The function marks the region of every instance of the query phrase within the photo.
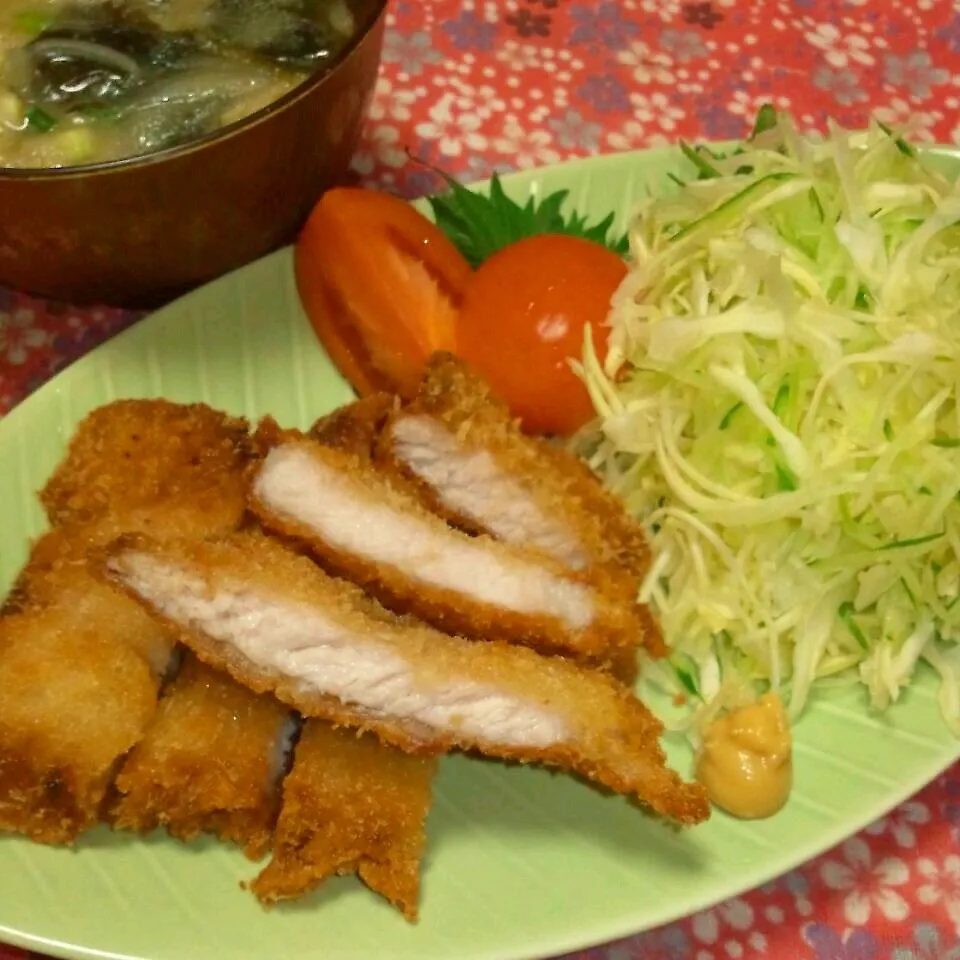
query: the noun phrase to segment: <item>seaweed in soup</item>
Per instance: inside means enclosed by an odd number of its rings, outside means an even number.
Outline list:
[[[146,153],[168,148],[196,139],[217,128],[224,103],[221,98],[210,98],[197,103],[180,103],[165,107],[152,107],[141,110],[134,116],[131,127],[131,133],[139,152]]]
[[[103,2],[67,6],[32,43],[58,38],[88,41],[127,55],[136,60],[145,59],[162,38],[163,32],[155,22],[136,6],[116,0],[103,0]]]
[[[129,105],[129,126],[140,152],[147,152],[183,143],[213,131],[223,123],[223,111],[235,100],[264,89],[274,82],[273,74],[267,68],[253,64],[236,63],[208,58],[200,58],[191,62],[190,69],[168,75],[154,84],[145,87]]]
[[[202,52],[204,46],[194,34],[164,32],[151,20],[129,5],[109,2],[66,8],[56,20],[28,44],[8,57],[4,78],[11,89],[29,102],[92,118],[115,119],[134,106],[139,91],[166,73],[188,69]]]
[[[158,42],[151,50],[149,54],[149,66],[158,71],[165,71],[182,70],[188,68],[200,53],[205,51],[206,47],[197,35],[187,32],[167,33],[162,34]]]
[[[16,118],[0,131],[0,167],[11,157],[16,165],[30,165],[34,156],[45,166],[67,166],[144,154],[197,139],[272,102],[340,53],[356,28],[349,0],[67,0],[36,32],[32,40],[0,57],[0,94],[8,87],[7,114]]]
[[[143,72],[143,61],[161,40],[162,34],[150,20],[117,3],[106,3],[93,6],[68,8],[46,29],[8,59],[6,73],[9,85],[28,100],[67,107],[116,99],[125,95],[140,82]]]
[[[333,57],[344,44],[350,33],[338,28],[336,21],[324,15],[327,4],[313,0],[217,0],[215,7],[215,29],[224,42],[291,68],[300,69],[315,69]]]

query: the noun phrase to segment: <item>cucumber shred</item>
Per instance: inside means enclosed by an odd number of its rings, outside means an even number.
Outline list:
[[[631,270],[612,301],[607,358],[601,364],[588,336],[581,368],[598,413],[597,424],[576,440],[578,449],[648,525],[655,561],[642,591],[661,619],[675,669],[653,671],[670,692],[690,695],[695,684],[702,717],[743,696],[744,687],[780,690],[794,719],[802,713],[814,684],[860,684],[873,708],[882,710],[898,699],[923,659],[940,675],[943,717],[960,736],[960,323],[960,191],[898,133],[878,123],[857,132],[832,126],[824,136],[798,131],[791,117],[765,106],[747,140],[726,154],[682,144],[690,176],[640,205],[630,230]],[[726,668],[715,687],[698,682],[721,649]]]

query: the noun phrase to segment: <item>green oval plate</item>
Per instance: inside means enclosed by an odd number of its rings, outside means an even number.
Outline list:
[[[958,756],[958,745],[939,720],[934,676],[922,669],[916,683],[884,719],[871,718],[859,693],[816,697],[796,730],[796,788],[785,810],[767,822],[742,823],[716,813],[708,824],[679,835],[651,821],[619,799],[600,796],[578,782],[538,770],[510,768],[457,756],[443,760],[430,821],[420,923],[414,927],[351,879],[337,879],[301,902],[265,912],[239,884],[256,872],[238,852],[209,840],[186,846],[158,834],[141,839],[99,829],[84,837],[75,850],[42,848],[15,837],[0,838],[0,940],[63,957],[119,957],[149,960],[439,960],[515,960],[553,955],[632,933],[675,919],[773,878],[851,834],[923,786]],[[351,396],[313,336],[297,300],[289,250],[284,250],[178,300],[64,371],[0,422],[0,587],[8,586],[44,520],[33,494],[53,469],[77,421],[95,406],[120,397],[163,396],[179,401],[202,401],[252,418],[269,412],[285,423],[302,426]],[[503,178],[508,192],[518,198],[568,187],[570,205],[598,217],[617,209],[621,229],[644,188],[668,189],[667,171],[682,172],[685,164],[672,150],[591,159]],[[692,759],[680,744],[670,744],[672,761],[686,771]]]

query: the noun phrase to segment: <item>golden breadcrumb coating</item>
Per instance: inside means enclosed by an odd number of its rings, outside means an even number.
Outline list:
[[[134,642],[125,642],[63,607],[9,615],[0,619],[0,831],[16,831],[42,843],[71,844],[79,833],[97,823],[101,803],[119,760],[140,739],[156,707],[159,677]]]
[[[432,799],[432,781],[436,767],[435,758],[410,755],[382,744],[375,736],[333,726],[321,720],[307,720],[297,745],[293,768],[283,784],[283,805],[276,831],[272,859],[251,886],[264,903],[301,896],[335,874],[357,871],[365,883],[400,909],[409,920],[417,919],[420,865],[426,840],[425,823]]]
[[[0,809],[0,829],[19,831],[47,842],[72,842],[79,832],[94,824],[117,764],[144,733],[157,704],[157,689],[173,663],[174,639],[135,602],[88,571],[88,554],[126,532],[144,532],[156,537],[201,537],[234,530],[245,515],[246,424],[200,405],[186,406],[159,400],[120,401],[94,411],[79,426],[65,456],[41,495],[54,527],[38,539],[4,606],[0,636],[12,638],[0,646],[0,734]],[[60,701],[30,693],[27,678],[44,690],[57,691]]]
[[[491,393],[489,386],[456,357],[440,351],[430,359],[416,399],[408,405],[395,409],[377,435],[376,459],[401,474],[415,485],[423,502],[454,525],[473,534],[489,534],[507,542],[539,550],[574,569],[603,571],[600,578],[609,592],[634,605],[650,564],[650,554],[642,526],[627,513],[621,501],[606,489],[583,462],[559,444],[524,434],[505,403]],[[666,647],[650,610],[637,604],[644,628],[636,640],[653,656],[665,656]],[[636,670],[636,656],[624,655],[618,675],[629,681]]]
[[[200,658],[258,692],[270,692],[305,715],[377,733],[384,741],[410,752],[432,753],[460,748],[524,762],[540,762],[576,772],[612,790],[635,797],[656,812],[682,823],[696,823],[709,815],[703,786],[685,783],[668,767],[659,740],[663,725],[629,690],[611,677],[557,657],[543,657],[525,648],[494,642],[480,643],[443,634],[411,620],[393,617],[354,585],[329,577],[306,558],[259,534],[238,534],[216,542],[151,543],[141,538],[115,544],[104,562],[104,572],[162,619]]]
[[[621,501],[607,490],[583,462],[559,444],[523,433],[505,405],[481,378],[471,372],[463,361],[448,353],[438,352],[430,359],[416,400],[395,413],[382,432],[377,454],[396,463],[451,520],[476,533],[491,531],[482,516],[470,516],[453,508],[398,452],[396,421],[410,417],[424,417],[438,422],[456,439],[458,448],[465,453],[483,451],[538,506],[546,517],[562,520],[588,563],[604,567],[613,576],[642,580],[649,568],[650,554],[641,525],[627,514]],[[552,555],[563,556],[559,550]]]
[[[202,404],[183,405],[160,399],[118,400],[93,410],[76,428],[65,456],[39,495],[52,524],[95,520],[116,512],[183,498],[234,519],[234,527],[243,511],[242,480],[238,473],[247,453],[247,423]]]
[[[631,605],[606,592],[602,581],[587,572],[573,572],[551,558],[481,536],[476,538],[453,528],[422,505],[401,480],[397,482],[359,454],[288,434],[260,461],[253,475],[249,507],[267,529],[304,544],[325,568],[364,587],[394,611],[412,614],[444,630],[482,639],[499,639],[604,665],[619,661],[625,650],[630,657],[644,626]]]
[[[240,845],[251,859],[260,859],[270,847],[279,801],[279,784],[292,731],[290,710],[271,697],[257,695],[189,655],[176,679],[166,691],[147,733],[125,761],[114,783],[118,796],[112,805],[110,819],[115,828],[145,833],[162,825],[176,838],[188,841],[204,831]]]

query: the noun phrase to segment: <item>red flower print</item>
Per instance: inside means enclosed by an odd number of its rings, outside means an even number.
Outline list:
[[[542,37],[548,37],[550,33],[550,16],[546,14],[535,14],[525,8],[508,15],[504,21],[513,27],[518,35],[525,38],[537,36]]]
[[[683,10],[683,18],[686,23],[698,25],[706,29],[711,29],[724,19],[723,14],[715,10],[710,2],[684,3]]]

